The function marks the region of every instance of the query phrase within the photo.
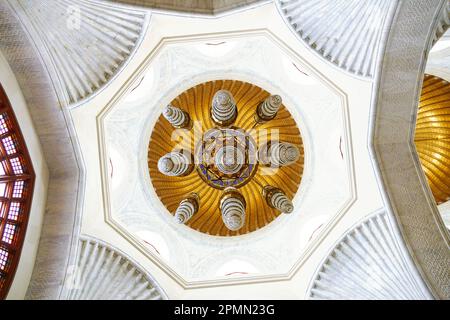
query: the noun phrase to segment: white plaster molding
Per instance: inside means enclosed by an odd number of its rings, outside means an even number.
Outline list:
[[[146,273],[143,268],[124,253],[99,240],[85,236],[80,236],[78,244],[79,246],[78,255],[75,266],[71,266],[66,282],[66,290],[62,297],[63,299],[74,300],[158,300],[167,299],[166,295],[150,274]]]
[[[334,247],[321,265],[311,285],[308,296],[312,299],[347,299],[370,300],[378,299],[389,300],[396,300],[431,299],[432,296],[417,277],[412,266],[405,258],[406,252],[402,249],[385,211],[383,210],[373,215],[350,230]]]
[[[132,10],[116,4],[99,2],[95,0],[74,0],[69,2],[65,0],[43,1],[23,0],[13,1],[9,0],[10,4],[21,18],[23,24],[29,33],[44,61],[45,65],[51,74],[61,100],[64,105],[74,105],[82,103],[84,99],[91,97],[100,90],[119,73],[138,47],[146,31],[150,16],[148,12],[140,10]]]
[[[109,225],[184,288],[195,288],[225,285],[251,283],[291,279],[306,260],[314,251],[356,200],[352,144],[349,131],[348,104],[346,95],[336,85],[315,69],[282,41],[267,30],[250,30],[250,31],[163,38],[127,82],[102,111],[97,118],[98,131],[100,146],[103,195],[105,210],[105,221]],[[338,94],[341,105],[343,132],[344,154],[343,161],[348,169],[345,174],[348,178],[350,193],[344,202],[336,210],[333,219],[325,222],[314,240],[305,249],[288,272],[269,275],[242,276],[238,278],[202,280],[185,278],[182,273],[168,265],[163,259],[152,251],[137,237],[132,228],[125,226],[123,221],[118,219],[117,213],[112,212],[111,205],[112,200],[108,169],[109,164],[108,157],[109,141],[120,141],[118,134],[111,140],[106,133],[107,121],[108,117],[133,120],[134,116],[130,112],[116,111],[112,112],[115,106],[124,100],[128,101],[127,94],[146,75],[146,71],[166,47],[176,46],[181,43],[186,44],[212,40],[232,42],[251,37],[260,37],[267,38],[293,62],[307,72],[309,77],[312,73],[329,89]],[[141,147],[147,145],[150,136],[152,125],[162,110],[158,107],[152,111],[145,124],[146,128],[144,134],[140,134],[139,145],[133,147],[139,147],[138,151],[142,153],[139,160],[140,180],[144,176],[145,182],[132,188],[144,189],[145,199],[156,199],[144,210],[137,211],[135,206],[132,211],[126,211],[127,223],[131,225],[139,221],[140,229],[148,224],[142,220],[145,215],[148,219],[148,212],[168,220],[171,216],[166,214],[166,210],[148,186],[151,182],[148,176],[147,155],[147,149]],[[189,74],[185,74],[182,79],[164,89],[163,98],[154,103],[158,106],[166,106],[180,92],[202,82],[215,79],[222,79],[224,75],[246,81],[251,81],[274,92],[283,92],[279,87],[265,81],[255,75],[234,71],[222,70],[218,73],[203,72],[194,77]],[[196,243],[210,243],[210,247],[231,245],[240,243],[244,240],[267,238],[264,235],[286,224],[285,222],[276,221],[262,229],[240,238],[220,239],[220,243],[213,237],[193,232],[184,228],[177,229],[177,235],[189,239],[196,239]],[[312,151],[305,154],[305,168],[300,194],[293,201],[295,205],[299,203],[299,199],[303,197],[303,191],[311,182],[308,173],[312,164],[308,155],[313,155]],[[298,116],[296,110],[290,110],[295,111],[293,115],[300,125],[306,149],[314,147],[310,145],[308,128],[304,126],[302,118]],[[189,67],[208,64],[203,58],[194,55]],[[172,226],[169,222],[159,228],[164,228],[164,237],[172,232]],[[286,105],[295,105],[288,94],[284,94]],[[133,112],[139,112],[139,106],[134,102]],[[248,252],[256,257],[259,253],[254,250]],[[227,56],[225,61],[231,60],[236,53],[232,53],[231,58]],[[187,51],[185,47],[182,52],[174,51],[178,55]],[[143,104],[149,113],[148,104]],[[148,226],[155,229],[155,223]],[[158,83],[165,84],[165,81],[159,80]],[[236,250],[244,250],[241,245]],[[185,261],[186,265],[192,257]],[[131,165],[137,165],[132,160]],[[179,254],[185,254],[182,249]],[[130,131],[126,134],[130,138]],[[288,254],[282,250],[281,254]],[[193,268],[188,272],[195,272]],[[142,119],[142,113],[138,116]],[[164,72],[165,77],[169,76]]]
[[[432,41],[432,45],[434,45],[444,34],[448,28],[450,24],[450,1],[446,1],[444,5],[440,15],[439,14],[438,22],[435,28],[436,32],[435,30],[434,36]]]
[[[280,13],[290,28],[307,46],[325,59],[345,71],[358,76],[372,78],[375,71],[377,54],[391,20],[396,1],[388,0],[369,0],[365,1],[355,0],[338,1],[320,0],[276,0]]]
[[[448,230],[449,229],[450,231],[450,200],[446,202],[439,205],[438,208],[444,222]]]

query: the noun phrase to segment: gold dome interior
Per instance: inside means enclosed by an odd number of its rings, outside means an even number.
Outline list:
[[[421,163],[431,189],[437,203],[439,204],[450,199],[450,83],[438,77],[429,75],[425,75],[419,105],[415,137],[415,145],[420,158]]]
[[[190,130],[184,130],[174,142],[171,135],[175,130],[167,120],[161,115],[154,126],[151,136],[148,149],[148,164],[152,184],[158,196],[167,209],[173,214],[182,200],[192,193],[198,194],[200,201],[199,211],[185,224],[200,232],[217,236],[234,236],[248,233],[264,227],[278,217],[281,213],[268,205],[264,199],[262,191],[265,186],[270,185],[281,188],[291,200],[298,191],[302,176],[304,163],[304,148],[299,128],[289,111],[282,105],[275,119],[258,125],[255,130],[251,130],[255,124],[254,116],[258,105],[268,97],[270,93],[255,85],[237,80],[218,80],[200,84],[187,90],[174,99],[170,104],[188,112],[194,124],[194,128]],[[291,143],[298,147],[301,155],[298,161],[291,165],[273,169],[258,165],[256,172],[250,181],[239,189],[246,201],[247,206],[245,224],[239,231],[233,231],[227,229],[222,220],[219,204],[223,191],[206,184],[195,170],[186,177],[170,177],[158,172],[158,160],[176,147],[191,150],[195,150],[194,139],[194,130],[205,132],[209,129],[217,127],[211,118],[210,111],[212,98],[216,92],[223,89],[227,90],[234,96],[238,110],[238,117],[233,125],[249,132],[259,146],[267,142],[273,132],[278,131],[280,141]],[[256,134],[262,130],[267,130],[267,135]]]

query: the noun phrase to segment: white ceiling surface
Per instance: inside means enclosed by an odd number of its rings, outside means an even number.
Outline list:
[[[132,60],[110,85],[87,103],[71,111],[86,167],[87,190],[83,208],[82,233],[101,239],[127,253],[147,269],[172,299],[235,298],[239,299],[304,298],[311,279],[330,249],[346,230],[366,216],[383,206],[372,168],[367,147],[369,109],[371,98],[372,82],[345,74],[321,59],[301,43],[284,23],[273,3],[262,6],[215,18],[194,18],[186,15],[152,14],[147,34]],[[146,162],[147,145],[151,129],[163,106],[184,90],[200,82],[219,78],[249,81],[283,97],[286,105],[297,120],[305,140],[306,164],[301,190],[294,200],[296,209],[290,216],[283,216],[268,226],[249,235],[226,239],[211,237],[172,223],[170,216],[151,188]],[[343,140],[344,161],[338,148],[341,135]],[[250,274],[224,277],[224,273],[243,272]],[[109,157],[114,167],[113,180],[109,179],[110,174]],[[205,43],[223,42],[227,44],[209,47]],[[149,240],[159,253],[146,244],[142,240]],[[293,61],[300,70],[310,75],[306,77],[293,66]],[[320,230],[309,240],[314,230],[322,224]],[[136,87],[144,75],[144,80]]]
[[[311,76],[307,76],[299,72],[292,63],[291,59],[284,54],[264,36],[251,36],[228,40],[225,36],[213,41],[225,41],[230,50],[222,56],[216,57],[212,49],[219,51],[223,48],[219,45],[211,47],[204,43],[214,40],[201,40],[192,44],[180,43],[165,45],[144,73],[144,81],[137,77],[138,87],[132,85],[121,101],[114,105],[104,120],[105,124],[106,162],[116,175],[105,175],[108,179],[112,218],[140,241],[144,240],[158,247],[168,248],[161,255],[164,262],[187,281],[208,280],[231,273],[248,272],[260,275],[284,274],[288,272],[308,244],[316,229],[329,222],[352,195],[349,178],[352,163],[343,159],[340,154],[340,140],[342,136],[342,152],[346,153],[344,125],[344,99]],[[271,92],[280,94],[300,125],[305,141],[306,162],[302,188],[294,200],[295,210],[291,215],[283,215],[267,227],[245,236],[228,238],[208,236],[176,224],[153,190],[148,172],[146,145],[150,138],[151,131],[164,106],[179,94],[193,85],[216,78],[239,79],[255,83]],[[229,265],[230,260],[236,260],[234,265]],[[227,266],[221,274],[217,272]],[[205,47],[210,49],[205,55]],[[150,253],[155,251],[149,246]]]

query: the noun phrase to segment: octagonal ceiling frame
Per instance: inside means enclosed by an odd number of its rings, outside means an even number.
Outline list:
[[[141,253],[185,289],[220,286],[280,281],[286,281],[292,279],[299,269],[336,225],[357,199],[353,149],[351,136],[349,112],[347,95],[334,83],[317,70],[279,38],[267,29],[255,29],[245,31],[208,33],[196,35],[169,37],[163,37],[104,108],[97,116],[97,129],[100,157],[100,166],[102,185],[102,193],[104,209],[104,217],[106,224],[110,226]],[[112,218],[109,193],[107,150],[105,139],[105,131],[104,120],[113,108],[136,82],[143,77],[146,70],[160,51],[167,45],[179,43],[190,43],[202,40],[218,40],[248,37],[249,36],[264,36],[279,48],[286,55],[310,71],[327,87],[339,96],[341,111],[343,115],[343,140],[346,144],[345,157],[349,187],[349,197],[329,221],[324,225],[314,241],[309,244],[287,273],[262,276],[254,276],[224,279],[197,281],[187,281],[178,273],[148,249],[119,223]]]

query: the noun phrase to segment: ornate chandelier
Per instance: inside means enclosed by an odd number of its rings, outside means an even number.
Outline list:
[[[206,188],[211,187],[221,191],[220,199],[216,205],[219,207],[222,221],[228,230],[237,231],[243,228],[246,220],[247,202],[240,189],[253,180],[260,167],[270,168],[272,173],[281,168],[289,166],[297,162],[302,156],[301,150],[295,144],[277,139],[259,139],[257,131],[258,127],[276,118],[279,111],[282,106],[282,98],[278,95],[271,95],[255,104],[252,121],[253,125],[250,129],[239,127],[236,123],[239,113],[239,107],[230,91],[221,89],[215,92],[209,104],[208,115],[214,126],[199,134],[195,134],[197,139],[183,148],[177,148],[165,154],[158,159],[157,164],[158,171],[165,176],[175,179],[181,179],[195,173],[201,178]],[[293,212],[294,207],[291,200],[284,191],[282,186],[264,185],[256,181],[260,186],[260,195],[267,206],[281,213],[289,214]],[[175,129],[194,131],[198,128],[203,128],[202,123],[195,124],[190,115],[187,111],[170,104],[164,108],[162,115],[169,124]],[[176,222],[186,224],[197,214],[202,205],[203,199],[196,191],[185,195],[176,208],[174,218]],[[254,194],[251,201],[254,201]]]

